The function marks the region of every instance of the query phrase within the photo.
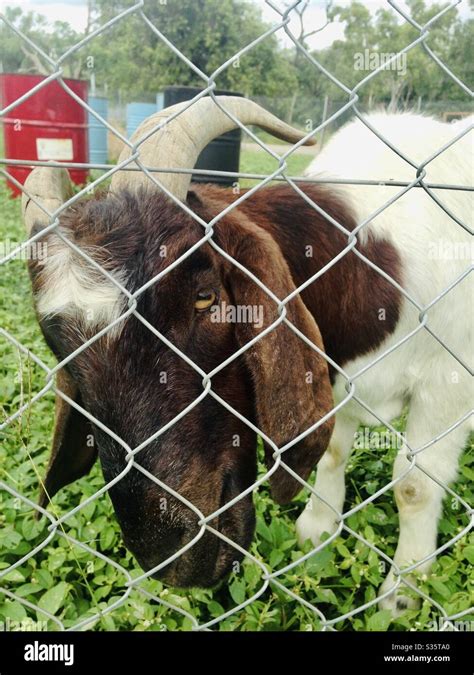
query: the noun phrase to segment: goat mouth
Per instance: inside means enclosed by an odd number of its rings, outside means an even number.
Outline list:
[[[189,520],[184,526],[184,530],[175,533],[174,541],[170,541],[170,535],[161,537],[159,530],[154,540],[148,537],[147,546],[142,540],[134,547],[131,540],[128,546],[143,569],[149,572],[184,548],[186,549],[170,562],[148,576],[172,586],[184,588],[191,587],[211,588],[227,577],[243,559],[245,550],[249,548],[253,535],[255,520],[255,515],[251,499],[247,496],[208,522],[209,527],[190,547],[186,548],[201,531],[196,519]],[[227,504],[240,493],[233,481],[223,480],[220,497],[220,506]]]
[[[149,576],[170,586],[185,588],[193,587],[212,588],[228,576],[235,564],[241,561],[243,554],[238,550],[212,533],[208,533],[204,541],[199,540],[187,551],[182,554],[176,559]],[[149,570],[156,566],[156,561],[138,561],[144,570]],[[227,533],[228,538],[237,542],[242,540],[242,535]],[[211,543],[211,538],[216,540],[213,547]]]
[[[216,574],[221,553],[219,541],[211,542],[217,538],[211,533],[205,533],[192,547],[181,554],[174,560],[160,568],[149,576],[171,586],[184,588],[195,587],[209,588],[215,585],[221,577]],[[161,561],[153,556],[143,559],[136,558],[143,570],[151,570]],[[188,541],[193,540],[190,536]],[[185,546],[184,542],[181,547]]]
[[[150,576],[155,579],[177,588],[190,588],[194,587],[205,588],[213,588],[225,575],[217,577],[213,572],[209,573],[201,566],[193,569],[188,566],[184,560],[181,561],[178,559]]]

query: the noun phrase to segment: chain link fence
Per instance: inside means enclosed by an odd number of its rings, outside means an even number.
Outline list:
[[[404,478],[406,472],[341,514],[337,512],[338,528],[328,539],[282,567],[245,550],[213,527],[213,520],[222,512],[251,492],[257,495],[276,468],[284,468],[312,494],[318,496],[314,488],[298,477],[285,461],[284,453],[298,440],[279,448],[246,418],[242,420],[273,448],[274,466],[260,476],[255,484],[216,512],[205,517],[193,504],[187,504],[199,519],[200,534],[158,566],[164,567],[191,548],[207,530],[237,550],[260,571],[261,586],[249,597],[238,597],[231,608],[204,622],[198,620],[188,605],[167,601],[167,594],[154,592],[149,582],[150,572],[133,574],[110,555],[105,555],[78,536],[76,514],[85,514],[96,501],[106,499],[106,492],[130,470],[140,471],[161,488],[182,502],[187,502],[140,465],[140,451],[181,419],[206,396],[213,396],[233,415],[239,414],[213,392],[212,380],[227,364],[222,364],[210,374],[204,373],[170,341],[166,346],[202,375],[203,391],[197,399],[173,420],[137,448],[132,448],[55,386],[55,377],[59,369],[129,315],[144,321],[137,310],[137,300],[144,288],[134,293],[125,292],[128,299],[127,311],[56,366],[51,367],[10,331],[1,328],[1,337],[43,372],[44,384],[28,401],[21,401],[16,411],[1,423],[2,430],[36,413],[37,404],[51,393],[58,395],[120,444],[126,456],[127,468],[112,481],[96,490],[79,504],[59,517],[39,507],[35,500],[35,484],[30,482],[27,489],[18,489],[17,482],[4,475],[0,487],[23,508],[41,512],[48,521],[47,533],[37,546],[27,547],[14,563],[4,563],[0,569],[1,593],[44,619],[50,628],[78,630],[93,626],[95,621],[113,613],[128,601],[132,591],[172,612],[187,618],[189,628],[196,630],[218,629],[220,622],[246,609],[269,590],[303,605],[321,630],[332,630],[376,605],[379,599],[375,596],[329,618],[316,602],[310,602],[297,584],[297,578],[303,564],[327,549],[343,533],[351,535],[388,567],[394,566],[397,587],[403,583],[436,610],[441,630],[459,630],[459,622],[473,614],[473,607],[449,614],[441,603],[413,584],[407,576],[423,561],[400,570],[381,541],[355,530],[349,524],[351,516],[367,508]],[[433,192],[434,188],[462,189],[463,186],[431,185],[425,182],[426,166],[471,129],[466,129],[418,166],[371,127],[358,107],[359,93],[369,81],[387,67],[386,63],[369,73],[351,90],[319,63],[293,36],[288,26],[299,0],[282,9],[276,2],[266,1],[275,10],[275,22],[272,28],[244,47],[209,76],[201,71],[147,18],[146,3],[142,0],[92,32],[57,59],[52,59],[3,16],[2,20],[50,66],[50,74],[43,81],[1,111],[2,118],[12,114],[17,106],[54,80],[83,108],[130,149],[130,157],[116,166],[67,162],[47,162],[51,166],[100,170],[101,175],[75,194],[53,213],[47,213],[49,225],[3,257],[1,264],[6,266],[49,232],[56,230],[64,211],[122,169],[142,171],[160,188],[160,172],[140,162],[140,142],[134,145],[73,92],[63,79],[63,66],[69,57],[96,37],[133,14],[140,18],[203,82],[203,91],[189,102],[188,107],[204,96],[213,97],[218,75],[274,32],[284,31],[295,47],[314,68],[315,77],[328,77],[339,89],[344,103],[318,126],[308,131],[306,138],[279,155],[249,129],[235,120],[246,138],[250,138],[279,163],[271,174],[231,173],[235,180],[252,179],[258,182],[209,223],[202,221],[185,203],[179,202],[182,209],[201,224],[204,232],[199,247],[208,242],[213,245],[213,225],[271,181],[284,181],[304,200],[317,208],[299,187],[300,177],[288,175],[288,160],[306,139],[320,133],[348,113],[354,115],[416,171],[416,176],[411,182],[391,182],[400,189],[389,201],[347,235],[347,245],[342,254],[354,253],[395,286],[419,312],[419,327],[372,363],[370,368],[419,331],[428,331],[468,371],[468,366],[428,326],[429,310],[468,275],[469,269],[432,301],[429,306],[423,307],[381,269],[355,249],[357,236],[369,222],[410,190],[423,190],[462,228],[469,229]],[[121,588],[115,588],[110,603],[76,621],[60,619],[42,606],[25,599],[25,592],[15,592],[15,572],[40,554],[56,538],[60,538],[80,552],[77,558],[94,567],[112,566],[125,580]],[[391,58],[396,59],[414,49],[421,48],[464,93],[472,96],[472,92],[429,47],[430,31],[440,17],[454,8],[459,2],[449,3],[425,25],[419,25],[393,0],[389,0],[390,8],[418,31],[418,37]],[[452,551],[457,542],[465,539],[474,522],[472,508],[456,491],[438,481],[419,466],[417,457],[430,443],[420,448],[409,447],[407,471],[418,468],[444,488],[457,507],[459,520],[464,513],[467,522],[429,557]],[[339,365],[322,355],[346,380],[346,397],[333,409],[332,414],[353,399],[371,413],[399,439],[403,433],[386,419],[381,419],[357,394],[357,379],[363,371],[350,377]],[[260,339],[282,321],[312,348],[318,350],[285,318],[288,298],[276,300],[280,320],[261,333]],[[272,292],[237,261],[214,244],[214,249],[249,276],[272,298]],[[46,162],[2,158],[2,165],[42,166]],[[192,254],[190,249],[172,265],[146,284],[148,288]],[[307,280],[305,287],[337,263],[335,258],[326,268]],[[97,266],[86,253],[67,240],[68,246]],[[3,169],[1,174],[24,192],[24,187]],[[467,420],[467,414],[443,433],[447,434]],[[348,178],[345,182],[351,184],[381,183]],[[324,421],[319,420],[301,436],[312,431]],[[201,171],[207,175],[227,174],[223,172]],[[233,360],[246,350],[245,346],[233,355]],[[305,176],[304,181],[325,182]],[[165,337],[153,330],[158,341]],[[295,581],[295,587],[289,585],[289,578]]]

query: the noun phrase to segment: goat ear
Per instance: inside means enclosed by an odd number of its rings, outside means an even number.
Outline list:
[[[56,493],[64,486],[87,474],[92,467],[97,457],[97,451],[90,422],[77,410],[58,395],[56,397],[55,426],[52,445],[52,449],[45,479],[42,485],[38,504],[44,508]],[[57,375],[56,387],[70,398],[82,406],[81,398],[76,385],[66,369],[60,369]]]
[[[282,322],[245,352],[245,358],[253,380],[257,423],[260,429],[280,448],[301,434],[333,409],[332,391],[326,361]],[[266,231],[251,227],[241,233],[239,244],[230,245],[233,257],[248,269],[281,300],[288,296],[295,288],[288,266],[277,243]],[[257,323],[237,323],[235,329],[237,342],[242,347],[278,318],[277,305],[253,280],[234,266],[229,274],[230,288],[236,305],[254,306],[262,321]],[[333,416],[282,454],[282,460],[305,481],[328,446],[334,423]],[[317,324],[298,294],[287,305],[287,319],[318,348],[323,350],[322,338]],[[278,503],[286,503],[296,496],[303,486],[283,467],[279,467],[270,478],[271,494]],[[271,447],[265,447],[268,468],[274,465]]]

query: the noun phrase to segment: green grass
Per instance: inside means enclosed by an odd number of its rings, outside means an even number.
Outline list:
[[[37,553],[6,576],[0,584],[28,602],[52,613],[68,627],[105,610],[125,594],[125,576],[109,563],[99,560],[58,534]],[[280,582],[300,598],[316,605],[330,619],[375,599],[386,570],[377,555],[347,533],[281,577]],[[40,476],[44,475],[51,439],[54,401],[52,395],[47,393],[5,429],[0,450],[0,479],[29,499],[36,501]],[[180,591],[148,580],[141,587],[162,600],[193,615],[201,623],[212,620],[257,593],[263,584],[261,569],[247,560],[232,577],[213,590]],[[300,559],[304,552],[296,545],[294,523],[305,502],[305,494],[286,507],[277,507],[271,500],[265,485],[255,495],[258,525],[251,553],[274,571]],[[0,324],[48,365],[55,364],[36,324],[25,263],[16,259],[0,269]],[[253,603],[218,624],[216,629],[242,631],[259,630],[296,631],[319,630],[320,620],[310,609],[271,585]],[[429,579],[420,580],[420,588],[452,614],[472,606],[472,579],[469,575],[474,558],[474,535],[459,540],[440,556]],[[127,569],[133,577],[141,573],[131,555],[124,549],[109,497],[105,494],[64,523],[64,531]],[[0,570],[5,569],[45,541],[48,534],[46,519],[36,523],[32,507],[0,489]],[[191,620],[134,590],[120,607],[87,625],[96,630],[190,630]],[[13,414],[45,385],[44,372],[0,335],[0,382],[2,417]],[[346,507],[358,504],[389,481],[394,453],[366,448],[355,452],[349,466]],[[349,518],[349,526],[393,556],[398,530],[398,520],[391,491]],[[375,606],[335,626],[342,630],[430,630],[439,612],[425,601],[419,611],[408,611],[396,621]],[[54,513],[62,516],[104,485],[98,464],[89,476],[62,490],[54,500]],[[21,241],[20,200],[11,200],[0,184],[1,240]],[[467,518],[452,500],[447,498],[440,526],[440,543],[449,540],[467,524]],[[45,621],[44,614],[0,594],[0,620]],[[473,500],[472,480],[474,473],[465,454],[454,490],[468,502]],[[267,172],[266,158],[244,156],[244,170]],[[57,626],[50,620],[47,629],[54,630]],[[463,618],[474,620],[474,614]]]
[[[268,175],[275,171],[278,166],[278,162],[266,152],[261,150],[246,149],[241,152],[240,172],[245,173],[255,173]],[[307,154],[295,154],[289,157],[287,161],[288,167],[285,173],[289,176],[301,176],[313,157]],[[243,188],[255,185],[258,181],[243,179],[240,181]]]

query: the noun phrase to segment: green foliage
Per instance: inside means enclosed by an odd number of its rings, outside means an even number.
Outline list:
[[[207,81],[194,71],[156,35],[139,14],[134,13],[97,36],[85,47],[65,61],[66,74],[89,79],[93,67],[98,86],[106,91],[117,92],[126,100],[147,96],[154,100],[157,91],[170,84],[205,86]],[[269,27],[261,19],[258,11],[248,0],[182,0],[178,3],[149,3],[145,8],[148,19],[207,77],[219,68],[222,64],[265,32]],[[228,66],[216,79],[218,88],[235,90],[250,95],[258,93],[273,96],[296,86],[296,76],[279,50],[276,36],[270,35],[236,62]],[[45,20],[38,14],[23,14],[18,7],[7,11],[7,17],[51,56],[58,56],[83,37],[63,23],[55,22],[53,32],[45,32]],[[45,67],[33,48],[28,47],[5,25],[0,27],[4,70],[27,72],[35,69],[46,73]],[[89,30],[97,28],[135,3],[130,0],[114,2],[96,0],[91,6]]]
[[[66,22],[55,21],[51,27],[44,16],[33,12],[23,13],[20,7],[5,7],[5,16],[12,23],[38,47],[49,56],[53,58],[58,58],[71,46],[79,41],[83,37]],[[51,73],[51,66],[41,53],[23,40],[1,20],[0,27],[1,61],[3,72],[18,72],[45,75]],[[71,77],[79,77],[83,65],[81,59],[74,59],[65,64],[65,75]]]
[[[226,61],[261,35],[268,29],[253,4],[244,0],[183,0],[178,3],[153,3],[146,7],[146,15],[153,25],[201,71],[208,77]],[[138,15],[119,23],[113,30],[112,36],[104,35],[103,39],[95,40],[92,49],[99,72],[113,91],[124,87],[124,72],[130,95],[149,93],[153,96],[166,84],[203,86],[207,83],[153,33]],[[235,90],[250,95],[259,93],[272,96],[296,85],[296,79],[279,51],[276,37],[271,35],[221,72],[216,80],[217,88]],[[101,0],[96,3],[101,22],[134,3],[130,0],[114,3],[113,11],[109,2]],[[103,69],[104,59],[108,61]]]
[[[353,0],[350,5],[332,7],[330,14],[331,19],[343,22],[345,26],[345,41],[338,40],[321,54],[321,61],[330,71],[347,86],[353,87],[370,73],[355,69],[355,55],[367,50],[384,54],[400,52],[418,39],[421,33],[390,8],[382,8],[372,15],[365,4]],[[466,101],[470,98],[428,55],[422,45],[418,44],[407,52],[406,73],[388,68],[380,72],[365,85],[360,93],[364,102],[373,100],[396,106],[414,105],[421,96],[426,103],[437,100],[452,101]],[[456,9],[446,13],[431,26],[426,44],[464,83],[472,82],[472,48],[474,33],[474,23],[472,19],[460,20]],[[444,7],[444,3],[429,3],[428,7],[423,0],[408,0],[409,13],[420,25],[424,25]],[[337,95],[337,88],[331,84],[329,94],[333,96]]]
[[[93,72],[97,88],[123,103],[136,99],[155,101],[156,93],[168,85],[206,86],[207,82],[168,46],[145,22],[140,13],[134,12],[108,28],[71,55],[62,63],[66,75],[89,79]],[[270,34],[216,76],[217,88],[238,91],[248,96],[269,99],[268,106],[283,118],[303,124],[308,118],[316,122],[321,118],[325,96],[334,101],[330,112],[334,112],[348,99],[344,91],[325,76],[299,50],[282,46],[275,34]],[[261,19],[260,11],[251,0],[180,0],[180,2],[146,3],[145,13],[151,23],[207,77],[213,74],[229,59],[272,27]],[[367,50],[372,54],[391,54],[402,50],[419,38],[420,32],[390,8],[382,8],[371,14],[365,3],[354,0],[349,4],[329,5],[328,20],[342,22],[345,29],[344,40],[337,40],[327,48],[313,51],[315,58],[344,85],[352,88],[371,73],[355,68],[356,56]],[[425,110],[434,101],[458,110],[468,109],[470,98],[427,54],[421,43],[407,52],[406,70],[385,69],[369,79],[358,92],[361,106],[385,105],[393,108],[415,107],[421,99]],[[457,9],[453,7],[430,27],[426,43],[457,77],[472,87],[472,46],[474,42],[474,20],[460,16]],[[51,30],[46,30],[45,20],[38,14],[24,13],[18,8],[6,8],[8,19],[51,56],[56,58],[84,37],[64,23],[56,22]],[[5,25],[0,24],[3,70],[14,72],[51,72],[44,59]],[[134,4],[133,0],[91,0],[87,33],[103,25]],[[441,2],[427,4],[424,0],[409,0],[407,4],[414,19],[423,26],[445,5]],[[303,33],[299,41],[307,47]]]
[[[134,589],[126,596],[124,568],[135,578],[142,573],[123,545],[110,500],[106,494],[68,518],[52,539],[48,539],[48,520],[35,521],[33,509],[25,502],[0,489],[0,570],[4,570],[39,546],[40,551],[10,572],[0,583],[19,597],[16,601],[0,594],[0,621],[47,621],[48,630],[56,630],[58,626],[42,612],[47,612],[70,627],[84,620],[86,630],[190,630],[193,625],[189,614],[201,624],[210,621],[250,599],[255,600],[214,627],[224,631],[274,630],[279,631],[309,631],[321,629],[320,617],[297,598],[313,604],[331,620],[376,599],[377,591],[387,570],[377,554],[353,536],[344,533],[319,552],[302,561],[302,556],[312,550],[308,542],[301,551],[295,540],[295,521],[305,502],[304,494],[285,508],[274,505],[264,484],[256,493],[257,532],[250,550],[262,567],[248,560],[227,580],[214,589],[176,590],[151,579],[140,584],[144,591],[177,609],[171,609]],[[51,438],[54,402],[51,394],[45,394],[4,430],[0,452],[0,480],[35,502],[40,478],[44,474]],[[452,614],[468,609],[473,604],[472,565],[474,558],[474,534],[462,538],[440,555],[429,578],[419,579],[421,590]],[[25,263],[15,260],[2,267],[0,324],[50,367],[54,362],[35,321]],[[45,372],[0,335],[0,387],[3,418],[14,413],[45,386]],[[355,452],[349,465],[347,505],[355,506],[389,482],[394,453],[365,447]],[[390,490],[349,518],[348,526],[391,556],[394,552],[398,530],[398,519]],[[336,629],[346,630],[430,630],[440,612],[425,600],[420,610],[411,610],[395,621],[374,603],[366,610],[335,624]],[[62,490],[54,500],[53,513],[63,515],[86,500],[104,485],[98,464],[89,476]],[[11,200],[1,184],[2,240],[22,241],[19,200]],[[440,544],[458,534],[469,521],[457,501],[447,498],[440,526]],[[467,503],[473,500],[473,457],[465,453],[454,489]],[[279,570],[292,563],[297,565],[276,578],[292,595],[272,583],[266,586],[262,569]],[[254,163],[263,157],[244,153],[244,170],[257,172],[268,169]],[[67,541],[65,533],[112,560],[118,567]],[[22,604],[20,599],[36,606],[36,610]],[[474,613],[462,618],[474,621]],[[403,420],[398,420],[398,428],[403,430]],[[110,607],[123,600],[111,613]]]

